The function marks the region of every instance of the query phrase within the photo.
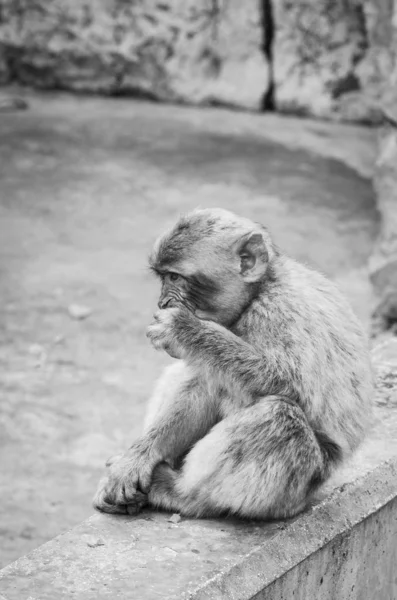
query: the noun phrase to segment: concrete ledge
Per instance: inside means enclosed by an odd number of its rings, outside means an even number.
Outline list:
[[[287,522],[260,523],[231,520],[192,520],[170,521],[170,515],[145,511],[136,518],[96,514],[70,532],[55,539],[0,571],[0,600],[51,600],[71,598],[89,600],[106,598],[215,600],[219,599],[326,600],[396,600],[397,593],[397,412],[394,397],[396,376],[395,339],[374,352],[378,377],[377,404],[373,431],[354,459],[337,472],[310,509],[295,519]]]
[[[280,523],[262,524],[225,521],[202,521],[188,520],[175,524],[168,522],[169,516],[146,512],[136,518],[95,515],[70,532],[48,543],[3,570],[0,576],[0,589],[6,599],[41,600],[64,598],[92,599],[97,598],[178,598],[211,599],[292,598],[305,600],[309,598],[391,600],[397,596],[397,464],[397,459],[385,463],[356,482],[339,487],[326,499],[288,525]]]

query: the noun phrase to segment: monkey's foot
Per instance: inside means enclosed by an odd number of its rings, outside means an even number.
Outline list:
[[[139,513],[143,507],[147,505],[148,501],[147,495],[139,491],[136,491],[135,496],[128,498],[128,504],[114,504],[104,500],[104,499],[97,496],[94,501],[94,507],[101,512],[104,512],[110,514],[124,514],[135,515]]]
[[[128,476],[128,470],[124,473],[119,473],[117,478],[114,473],[109,473],[114,466],[109,468],[106,476],[102,478],[99,483],[97,491],[93,501],[93,505],[98,511],[114,514],[136,514],[147,502],[147,495],[143,492],[136,488],[136,484],[132,483]]]
[[[130,500],[128,505],[126,506],[126,510],[127,514],[131,515],[135,515],[139,513],[148,503],[148,499],[147,495],[142,493],[142,492],[137,491],[134,497],[132,503]]]

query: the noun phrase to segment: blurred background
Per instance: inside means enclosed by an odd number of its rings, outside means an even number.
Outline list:
[[[144,334],[156,306],[157,286],[147,267],[147,255],[156,236],[183,212],[198,206],[222,206],[266,224],[281,249],[332,277],[349,298],[372,337],[394,335],[397,312],[397,0],[91,0],[0,0],[0,462],[0,567],[89,516],[92,498],[106,458],[124,448],[139,434],[147,398],[162,367],[172,359],[153,351]]]

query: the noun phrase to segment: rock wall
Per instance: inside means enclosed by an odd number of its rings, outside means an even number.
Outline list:
[[[114,94],[136,93],[162,100],[179,100],[197,103],[221,103],[256,109],[260,108],[264,91],[268,86],[269,75],[267,61],[261,49],[263,41],[262,18],[256,0],[229,0],[225,2],[213,0],[0,0],[0,38],[8,52],[8,78],[41,88],[62,88]],[[0,59],[0,77],[4,82],[6,69]]]
[[[373,317],[373,334],[377,335],[388,330],[397,334],[397,0],[395,0],[393,16],[389,19],[393,29],[392,43],[389,49],[389,59],[391,67],[381,102],[384,124],[380,131],[379,151],[374,182],[378,206],[381,216],[381,226],[379,239],[370,263],[370,275],[375,290],[376,302]]]
[[[336,119],[377,122],[381,119],[378,105],[385,79],[391,68],[389,47],[392,39],[391,15],[394,0],[226,0],[0,0],[0,84],[13,81],[42,88],[65,89],[113,94],[137,94],[167,101],[180,101],[198,104],[222,104],[257,110],[264,108]]]
[[[382,117],[379,105],[391,68],[390,48],[392,43],[393,33],[391,17],[393,10],[393,0],[281,0],[273,0],[275,29],[274,57],[275,103],[279,110],[350,121],[379,123]]]
[[[356,73],[356,66],[364,57],[368,47],[363,7],[362,3],[352,0],[274,0],[274,15],[275,27],[274,60],[275,98],[278,107],[289,112],[300,112],[323,116],[328,116],[337,110],[338,100],[344,93],[358,90],[360,86]]]

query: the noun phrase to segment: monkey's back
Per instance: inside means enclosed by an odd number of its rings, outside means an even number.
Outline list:
[[[373,379],[367,338],[363,328],[346,299],[334,284],[320,273],[283,255],[278,259],[274,269],[274,277],[257,299],[248,315],[249,323],[242,319],[238,326],[241,336],[254,345],[259,350],[265,346],[267,353],[272,352],[278,366],[279,375],[285,389],[295,397],[305,412],[313,429],[326,433],[340,445],[345,456],[351,453],[360,443],[371,421],[373,390]]]

